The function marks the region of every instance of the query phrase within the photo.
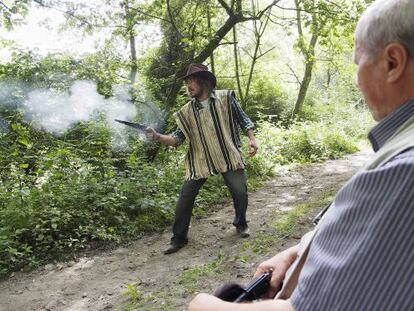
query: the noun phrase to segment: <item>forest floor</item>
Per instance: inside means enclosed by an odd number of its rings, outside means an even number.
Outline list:
[[[312,217],[332,199],[337,190],[360,168],[369,156],[370,152],[364,151],[339,159],[295,168],[266,181],[262,187],[249,195],[248,215],[251,237],[246,239],[239,238],[231,224],[233,216],[233,210],[231,202],[212,207],[205,216],[192,219],[188,245],[177,253],[169,255],[162,254],[170,238],[170,227],[163,232],[145,236],[124,246],[111,249],[90,251],[62,263],[52,263],[30,272],[16,272],[0,283],[0,310],[174,310],[184,310],[194,295],[200,291],[211,293],[221,285],[231,281],[246,285],[253,275],[256,265],[277,252],[297,243],[301,235],[312,227]]]

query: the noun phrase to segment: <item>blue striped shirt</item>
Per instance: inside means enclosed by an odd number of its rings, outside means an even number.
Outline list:
[[[298,285],[290,299],[296,311],[315,310],[413,310],[414,286],[414,147],[401,153],[379,168],[363,171],[355,175],[338,193],[332,206],[325,216],[311,246],[307,259],[300,276]],[[414,99],[395,111],[380,122],[369,134],[369,138],[375,151],[379,150],[406,120],[414,114]]]
[[[245,132],[250,129],[254,129],[254,124],[244,111],[242,109],[238,103],[233,92],[233,95],[230,102],[232,111],[233,121],[234,136],[236,139],[237,146],[240,148],[241,147],[241,143],[239,131],[239,127]],[[181,145],[185,140],[185,136],[181,129],[177,128],[171,135],[175,138],[177,142],[177,146]],[[192,103],[197,106],[198,109],[204,109],[200,103],[196,98],[192,98]],[[214,91],[213,91],[210,96],[210,100],[217,100]]]

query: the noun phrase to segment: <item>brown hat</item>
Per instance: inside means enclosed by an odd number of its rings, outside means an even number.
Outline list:
[[[204,78],[210,80],[212,84],[213,88],[215,88],[217,80],[214,74],[208,70],[208,67],[200,63],[194,63],[189,65],[186,75],[183,79],[185,80],[189,77],[192,76],[196,76]]]

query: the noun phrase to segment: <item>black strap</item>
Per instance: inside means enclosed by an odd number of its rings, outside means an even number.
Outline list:
[[[332,204],[334,202],[331,202],[326,206],[315,216],[313,220],[313,224],[316,226],[324,215],[328,210]]]

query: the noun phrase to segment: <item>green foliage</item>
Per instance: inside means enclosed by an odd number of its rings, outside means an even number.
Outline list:
[[[283,165],[289,165],[293,163],[305,163],[322,161],[328,159],[336,159],[348,153],[352,153],[358,150],[359,143],[367,131],[367,127],[371,125],[367,111],[339,105],[340,108],[327,106],[323,106],[323,113],[321,107],[315,110],[320,112],[317,119],[316,116],[313,121],[305,121],[300,123],[296,123],[287,128],[280,126],[276,126],[267,121],[260,122],[257,136],[260,146],[260,151],[257,157],[249,160],[249,165],[253,174],[258,176],[271,174],[276,169]],[[354,115],[349,115],[351,110]]]
[[[253,116],[253,120],[257,120],[259,118],[265,118],[273,121],[274,122],[281,121],[286,119],[285,115],[288,110],[288,97],[281,85],[277,82],[274,82],[269,76],[258,75],[257,79],[253,79],[251,90],[245,109],[247,114]]]
[[[320,161],[331,158],[337,158],[344,154],[357,151],[357,141],[350,137],[347,137],[341,128],[335,128],[331,125],[316,123],[306,122],[299,124],[294,124],[289,130],[286,137],[284,139],[280,153],[283,157],[286,163],[293,162],[298,162],[302,163]]]
[[[19,0],[17,1],[5,1],[0,4],[0,26],[4,26],[6,29],[11,30],[13,26],[23,23],[24,18],[28,11],[28,5],[31,0]]]
[[[59,90],[68,89],[75,80],[89,80],[97,82],[99,93],[107,96],[112,94],[112,86],[121,83],[125,83],[125,79],[120,78],[119,74],[122,70],[123,64],[121,60],[108,48],[94,54],[91,54],[82,59],[77,59],[67,55],[57,54],[49,54],[45,58],[31,51],[16,49],[13,51],[11,61],[7,63],[0,63],[0,80],[16,81],[24,86],[51,88]]]

